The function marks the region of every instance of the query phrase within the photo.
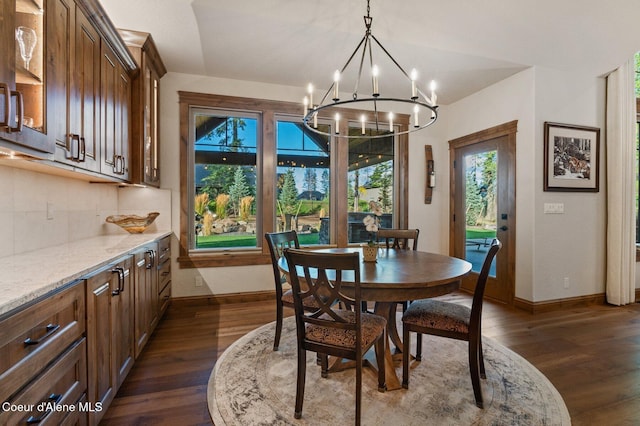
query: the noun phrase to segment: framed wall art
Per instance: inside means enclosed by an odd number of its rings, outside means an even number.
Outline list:
[[[600,132],[599,128],[548,122],[544,122],[544,191],[584,192],[599,192],[599,144]]]

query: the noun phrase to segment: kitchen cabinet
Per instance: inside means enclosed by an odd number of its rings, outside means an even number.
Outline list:
[[[86,416],[78,405],[85,400],[87,388],[85,321],[85,288],[83,280],[71,284],[24,307],[0,316],[0,402],[12,405],[34,406],[34,410],[23,411],[0,410],[0,424],[21,424],[30,423],[53,424],[84,423],[82,416]],[[75,405],[75,411],[56,411],[48,405],[46,410],[38,411],[37,407],[41,402],[60,404],[68,407]]]
[[[127,30],[118,30],[129,50],[140,67],[140,71],[132,82],[132,101],[131,106],[132,128],[131,141],[132,147],[131,182],[158,187],[160,186],[160,138],[159,113],[160,79],[167,72],[152,37],[149,33]]]
[[[49,15],[49,0],[5,0],[0,7],[0,54],[3,60],[0,64],[0,147],[12,149],[47,159],[54,151],[53,143],[47,134],[46,94],[47,88],[45,50],[48,34],[46,22]]]
[[[130,79],[125,69],[118,60],[114,51],[108,44],[103,43],[101,53],[101,126],[102,152],[101,173],[119,178],[127,181],[129,177],[129,164],[130,160],[129,151],[130,122],[129,118],[130,110],[131,86]]]
[[[157,263],[158,243],[149,244],[133,253],[134,259],[134,271],[135,293],[134,309],[135,327],[134,334],[135,356],[138,357],[142,351],[159,320],[158,303],[158,276]]]
[[[49,58],[50,80],[49,88],[50,122],[50,132],[55,141],[55,160],[81,169],[100,172],[99,158],[100,144],[99,134],[100,102],[99,86],[100,80],[100,52],[101,40],[99,34],[82,11],[72,0],[48,0],[52,3],[50,17],[50,28],[56,28],[51,37]]]
[[[89,424],[98,424],[132,366],[134,361],[133,336],[133,287],[131,281],[131,255],[123,259],[97,271],[86,278],[86,283],[88,362],[88,402],[95,408],[99,403],[105,410],[95,410],[89,413]]]
[[[158,302],[158,317],[162,318],[169,305],[171,294],[171,237],[168,236],[161,239],[158,244],[158,280],[159,284],[158,287],[159,291]]]

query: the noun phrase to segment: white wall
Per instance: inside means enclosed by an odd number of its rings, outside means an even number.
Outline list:
[[[606,211],[604,174],[601,166],[601,191],[596,193],[543,192],[543,124],[548,121],[599,127],[604,131],[605,80],[541,68],[531,68],[447,107],[448,140],[513,120],[518,120],[516,156],[516,233],[516,297],[535,302],[600,293],[604,293],[604,242]],[[565,203],[565,215],[543,215],[543,205],[550,202]],[[569,278],[569,289],[564,288],[564,277]],[[604,152],[604,140],[601,140],[601,152]],[[604,160],[601,153],[601,165]]]
[[[409,168],[409,226],[420,228],[420,249],[443,253],[448,253],[449,189],[449,140],[518,119],[516,184],[517,188],[516,297],[533,302],[604,292],[604,240],[605,208],[604,175],[601,176],[601,190],[598,194],[542,192],[543,121],[552,121],[600,127],[604,129],[604,80],[539,68],[531,68],[451,105],[441,108],[439,121],[427,129],[410,135]],[[173,232],[179,236],[180,219],[178,90],[299,102],[302,92],[301,88],[170,73],[161,79],[162,167],[162,185],[172,191]],[[273,287],[270,265],[239,267],[181,269],[174,264],[173,293],[174,297],[269,290]],[[424,205],[425,143],[433,146],[437,182],[431,205]],[[545,202],[564,202],[565,215],[544,215],[541,208]],[[195,275],[203,277],[204,287],[195,287]],[[569,278],[570,289],[563,288],[564,276]],[[600,147],[604,153],[604,139]]]

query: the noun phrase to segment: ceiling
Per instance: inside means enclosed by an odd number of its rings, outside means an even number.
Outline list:
[[[439,104],[449,104],[531,66],[539,66],[600,76],[614,69],[640,49],[640,0],[614,0],[607,3],[600,0],[490,0],[477,1],[457,0],[371,0],[372,32],[407,72],[416,67],[424,92],[431,79],[437,80]],[[151,33],[169,72],[186,73],[301,87],[301,98],[307,83],[312,82],[326,90],[332,82],[334,70],[342,67],[364,34],[365,0],[100,0],[116,27]],[[385,69],[381,69],[381,93],[390,80],[383,77]],[[397,96],[404,87],[387,87],[388,92]],[[341,84],[341,89],[352,90],[352,86]],[[356,74],[358,63],[350,65]],[[395,74],[394,79],[400,81],[400,74]]]

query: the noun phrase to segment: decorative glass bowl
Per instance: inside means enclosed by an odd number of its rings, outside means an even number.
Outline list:
[[[106,217],[106,222],[116,224],[126,231],[133,234],[143,233],[153,222],[160,213],[158,212],[150,212],[145,217],[134,215],[114,215]]]

